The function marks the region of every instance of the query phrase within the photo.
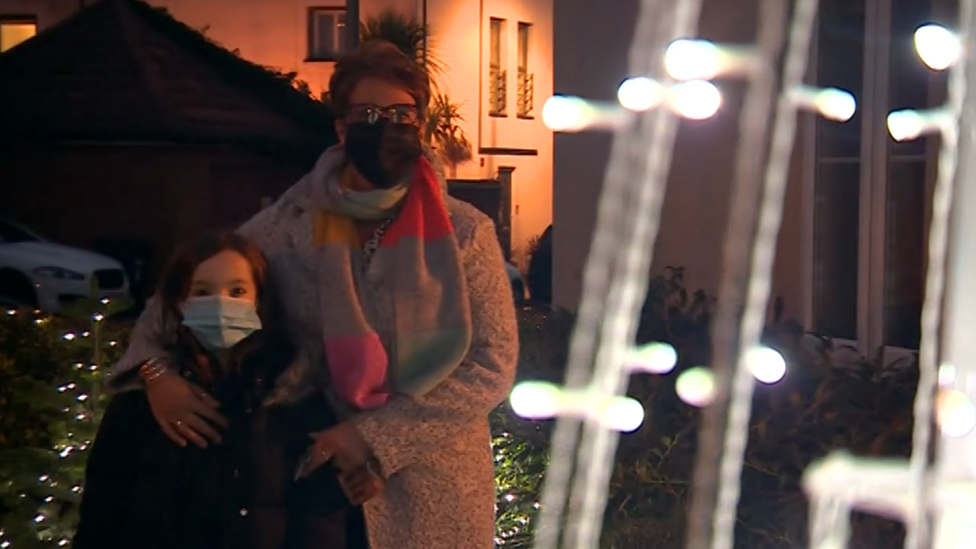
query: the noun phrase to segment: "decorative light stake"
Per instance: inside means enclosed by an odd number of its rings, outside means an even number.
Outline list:
[[[638,75],[623,82],[618,91],[619,108],[575,98],[552,98],[543,113],[544,122],[556,132],[611,128],[621,134],[614,144],[598,211],[595,233],[583,279],[584,290],[570,351],[565,390],[543,385],[520,385],[513,393],[512,406],[535,418],[552,413],[558,416],[536,538],[535,549],[593,549],[597,543],[617,433],[607,428],[606,407],[589,407],[570,400],[610,403],[621,399],[632,371],[668,372],[676,359],[661,348],[631,349],[639,309],[647,290],[647,276],[676,130],[676,117],[707,119],[720,109],[721,97],[711,79],[725,77],[766,78],[768,83],[775,52],[769,45],[756,47],[716,46],[703,41],[682,39],[695,33],[702,0],[643,0],[635,40],[631,49],[631,74]],[[771,269],[798,109],[812,109],[836,120],[850,119],[856,106],[852,96],[839,90],[820,90],[802,85],[810,36],[817,5],[816,0],[796,0],[782,89],[761,100],[762,109],[745,109],[763,120],[773,120],[769,143],[759,143],[753,154],[769,154],[768,166],[757,178],[765,189],[755,239],[744,237],[752,259],[741,349],[755,349],[765,314]],[[769,384],[783,375],[782,364],[765,351],[754,351],[752,355],[740,354],[737,367],[749,378],[737,383],[733,421],[716,434],[733,433],[728,459],[722,462],[722,487],[715,519],[715,534],[704,541],[717,549],[731,547],[731,527],[738,496],[738,479],[745,434],[743,418],[747,421],[754,376]],[[678,391],[707,404],[715,379],[708,369],[684,371]],[[767,13],[781,13],[782,0],[764,0],[765,32],[782,32],[782,19],[775,25]],[[647,61],[648,50],[664,53],[657,61]],[[631,227],[621,228],[620,216],[635,220]]]
[[[931,111],[901,110],[888,115],[888,129],[895,140],[907,140],[938,131],[942,138],[929,235],[925,301],[922,313],[918,387],[916,396],[912,455],[909,461],[858,459],[841,452],[831,455],[808,469],[803,483],[811,498],[811,549],[833,549],[846,544],[850,511],[859,510],[906,522],[906,549],[962,549],[971,547],[976,534],[976,407],[976,342],[972,337],[976,316],[971,306],[974,297],[971,281],[976,275],[976,263],[969,240],[976,231],[976,137],[976,117],[972,111],[976,101],[976,60],[968,53],[957,35],[940,26],[928,24],[915,31],[915,46],[922,61],[935,71],[951,68],[947,105]],[[960,36],[971,36],[976,27],[976,0],[960,0]],[[940,433],[936,466],[931,468],[929,455],[933,414]]]

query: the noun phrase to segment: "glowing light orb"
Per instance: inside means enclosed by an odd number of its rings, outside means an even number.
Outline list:
[[[673,346],[667,343],[655,342],[632,349],[627,358],[627,367],[630,371],[651,373],[656,374],[665,374],[672,371],[677,361],[677,353]]]
[[[752,349],[746,353],[745,360],[748,367],[753,376],[759,381],[765,384],[774,384],[780,381],[785,377],[786,371],[786,363],[784,357],[777,351],[771,348],[763,346],[759,346]]]
[[[550,383],[533,381],[526,381],[516,385],[511,392],[509,399],[511,406],[516,415],[528,419],[544,419],[553,417],[559,413],[561,408],[562,390]]]
[[[627,433],[635,431],[642,425],[645,414],[643,407],[639,401],[631,398],[613,398],[606,403],[601,413],[602,421],[606,427],[617,431]]]
[[[679,397],[683,401],[687,404],[698,407],[703,407],[709,404],[713,399],[715,395],[715,383],[714,374],[708,369],[704,367],[695,367],[684,371],[678,377],[676,381],[676,391]]]
[[[577,132],[586,128],[594,118],[594,110],[585,99],[577,97],[556,95],[548,99],[543,106],[542,115],[543,122],[550,130],[558,132]]]
[[[825,118],[839,122],[845,122],[851,119],[856,112],[857,106],[857,102],[853,94],[847,91],[835,88],[828,88],[819,91],[815,99],[815,104],[818,111]]]
[[[547,419],[559,416],[572,416],[596,421],[608,429],[624,432],[631,432],[640,427],[644,418],[644,410],[640,402],[628,397],[603,395],[589,389],[578,391],[568,391],[548,382],[529,381],[520,383],[512,390],[509,399],[513,411],[519,416],[526,419]]]
[[[966,394],[958,390],[944,390],[939,392],[936,398],[936,417],[943,434],[948,437],[957,438],[968,435],[976,426],[976,407]]]
[[[617,93],[618,102],[626,109],[637,112],[643,112],[651,109],[661,104],[663,97],[663,86],[657,82],[647,77],[633,77],[623,81],[618,88]]]
[[[910,109],[891,112],[887,118],[887,127],[892,138],[897,141],[905,141],[917,138],[926,129],[926,122],[924,118],[918,111]]]
[[[721,53],[719,48],[710,42],[704,40],[680,39],[670,43],[665,53],[665,68],[669,75],[676,80],[682,81],[702,79],[708,80],[718,75],[721,69]]]
[[[722,103],[721,91],[712,83],[704,80],[693,80],[675,85],[671,91],[671,107],[679,115],[690,120],[705,120],[715,115]]]
[[[958,61],[962,54],[962,46],[961,41],[955,34],[944,27],[936,24],[927,24],[918,28],[914,35],[914,42],[917,53],[923,62],[933,70],[940,71],[947,69]]]

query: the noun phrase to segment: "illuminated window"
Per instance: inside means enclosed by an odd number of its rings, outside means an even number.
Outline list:
[[[518,80],[517,103],[517,116],[520,118],[531,118],[533,109],[533,75],[529,69],[530,34],[533,25],[521,22],[518,25]]]
[[[491,18],[490,23],[489,95],[489,116],[506,116],[507,98],[507,76],[505,64],[505,19]]]
[[[37,32],[37,26],[36,19],[29,17],[6,17],[0,16],[0,53],[4,52],[35,36]]]
[[[308,26],[308,60],[327,61],[332,61],[336,59],[344,52],[346,45],[346,13],[343,8],[327,7],[313,7],[309,9]]]

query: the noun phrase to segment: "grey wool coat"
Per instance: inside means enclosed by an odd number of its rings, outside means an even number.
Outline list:
[[[374,452],[388,481],[385,492],[364,506],[371,549],[491,549],[494,545],[495,487],[488,415],[506,396],[514,379],[518,352],[518,333],[512,296],[493,222],[471,205],[446,196],[447,209],[454,226],[470,300],[473,340],[465,361],[447,378],[420,399],[397,395],[380,409],[363,412],[346,410],[342,415],[354,424]],[[313,207],[310,201],[311,187],[334,175],[310,172],[280,198],[243,225],[238,232],[254,240],[266,254],[284,302],[290,329],[306,348],[321,349],[321,304],[317,301],[315,255],[312,243]],[[139,319],[123,359],[111,372],[110,382],[119,390],[136,386],[122,381],[149,358],[163,357],[160,310],[151,304]],[[389,298],[391,275],[354,264],[356,286],[367,317],[386,345],[391,340],[393,323]],[[283,383],[312,384],[317,374],[324,374],[324,362],[314,358],[305,362],[308,372],[293,369],[283,375]]]

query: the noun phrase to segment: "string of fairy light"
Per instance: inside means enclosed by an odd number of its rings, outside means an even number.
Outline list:
[[[972,58],[972,33],[976,28],[976,0],[959,1],[959,28],[956,33],[938,24],[924,24],[914,34],[915,49],[924,64],[936,72],[950,69],[947,103],[934,109],[906,109],[888,113],[887,126],[892,139],[905,142],[931,133],[941,136],[937,175],[933,192],[924,306],[922,311],[918,386],[915,400],[912,451],[909,461],[857,458],[838,451],[807,469],[803,484],[811,500],[811,549],[841,549],[848,544],[851,511],[857,510],[903,521],[906,526],[905,548],[969,549],[976,531],[976,496],[973,491],[976,474],[972,443],[976,434],[976,385],[973,381],[976,350],[971,333],[976,321],[971,305],[971,284],[976,268],[967,242],[976,229],[972,212],[976,206],[976,189],[973,185],[976,163],[973,153],[976,148],[976,58]],[[932,432],[935,425],[940,435],[935,468],[930,463]]]
[[[641,426],[645,414],[641,403],[624,395],[628,373],[667,374],[677,365],[677,351],[664,341],[638,347],[620,339],[636,321],[636,312],[630,305],[646,295],[646,268],[620,269],[622,257],[626,266],[646,266],[656,235],[659,215],[644,210],[639,217],[648,225],[643,238],[623,238],[611,241],[603,234],[617,221],[599,216],[584,276],[584,293],[571,348],[597,343],[595,352],[586,356],[572,354],[565,386],[536,381],[523,382],[514,388],[509,401],[517,415],[530,419],[558,418],[548,476],[561,473],[556,481],[547,480],[543,496],[542,517],[535,541],[538,549],[589,549],[596,546],[603,512],[595,502],[606,499],[606,462],[612,456],[616,437],[594,436],[575,447],[567,437],[578,436],[579,428],[561,429],[568,421],[583,422],[585,433],[630,432]],[[720,111],[723,95],[714,80],[731,76],[753,76],[771,60],[755,47],[717,44],[702,40],[681,38],[672,40],[662,52],[667,78],[658,79],[642,75],[626,79],[618,88],[617,103],[590,101],[579,97],[557,96],[548,99],[542,111],[543,122],[553,131],[615,131],[624,142],[646,120],[644,113],[658,111],[689,120],[706,120]],[[850,92],[834,88],[818,88],[789,80],[782,94],[783,116],[795,116],[795,109],[811,110],[827,118],[842,122],[852,118],[857,104]],[[739,364],[759,382],[776,383],[786,375],[786,361],[776,350],[750,341],[742,348]],[[676,379],[675,389],[682,401],[695,406],[708,406],[716,396],[716,378],[711,368],[700,366],[683,370]],[[611,185],[620,170],[634,159],[611,157],[600,205],[619,202],[630,190]],[[642,135],[646,160],[668,158],[674,142],[672,134]],[[649,170],[632,178],[634,187],[663,189],[666,172]],[[778,215],[763,219],[761,267],[768,270],[776,240],[769,244],[770,218],[778,224]],[[666,2],[643,1],[637,29],[660,17]],[[699,2],[684,0],[669,5],[685,15],[697,17]],[[778,185],[785,176],[780,162],[765,176]],[[729,544],[730,528],[721,528],[712,543]],[[638,32],[634,48],[645,48],[656,41]],[[565,486],[575,460],[578,477],[570,494]],[[686,36],[694,22],[678,18],[673,24]],[[616,292],[631,299],[596,307],[585,304],[609,302]],[[728,514],[729,498],[723,498],[721,517]],[[803,25],[809,26],[813,16],[804,10]],[[760,303],[750,286],[750,303]],[[792,140],[792,123],[783,126]],[[765,208],[782,209],[782,203]],[[723,474],[723,489],[729,475]]]
[[[67,380],[53,389],[59,394],[73,397],[74,406],[63,407],[63,412],[75,422],[94,421],[89,405],[94,406],[94,395],[87,391],[82,383],[72,380]],[[75,371],[95,375],[100,371],[98,341],[97,333],[106,317],[101,313],[96,313],[91,316],[92,330],[69,331],[62,334],[60,339],[69,343],[81,339],[94,339],[94,350],[92,359],[89,363],[75,362],[70,369]],[[52,449],[60,460],[66,459],[79,452],[87,451],[92,444],[91,440],[75,440],[76,436],[75,432],[69,429],[64,435],[65,441],[54,444]],[[31,522],[40,527],[52,518],[45,505],[55,503],[55,496],[49,495],[41,499],[41,504]],[[49,472],[38,476],[37,483],[48,488],[52,491],[60,486],[56,472]],[[16,549],[15,544],[9,539],[4,529],[0,529],[0,549]],[[34,324],[40,327],[50,322],[50,318],[39,316],[41,311],[34,311]],[[55,542],[58,547],[67,547],[70,543],[70,537],[63,536]],[[77,484],[70,487],[70,492],[79,496],[83,491],[83,485]],[[119,343],[113,339],[105,343],[112,348]],[[105,307],[111,303],[107,297],[99,301]],[[12,309],[5,312],[10,316],[18,315],[18,311]],[[27,493],[21,493],[18,497],[27,498]]]

